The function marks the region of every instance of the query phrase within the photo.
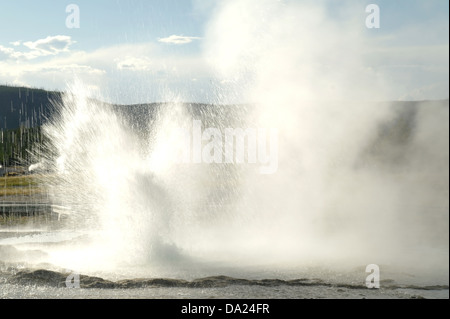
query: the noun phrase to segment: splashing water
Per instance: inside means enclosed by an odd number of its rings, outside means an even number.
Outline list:
[[[375,80],[363,72],[363,52],[367,42],[350,21],[347,29],[339,29],[320,5],[309,3],[283,5],[268,1],[256,7],[253,1],[230,1],[219,8],[209,25],[204,55],[218,75],[232,85],[223,89],[216,104],[228,104],[238,97],[252,103],[232,106],[209,106],[174,102],[150,105],[146,108],[126,110],[91,99],[82,84],[76,84],[68,90],[55,119],[44,128],[53,148],[49,162],[54,163],[55,177],[49,186],[54,202],[71,208],[68,227],[89,233],[90,242],[55,253],[55,257],[72,265],[92,264],[96,267],[121,264],[183,263],[189,260],[214,260],[232,264],[259,263],[356,263],[423,264],[423,269],[437,263],[448,270],[448,179],[441,177],[448,172],[448,106],[416,107],[417,113],[403,131],[395,133],[407,109],[401,107],[398,114],[390,104],[361,103],[357,100],[384,99],[382,79]],[[278,128],[278,170],[273,174],[261,175],[252,164],[196,163],[181,160],[186,141],[180,130],[194,135],[193,120],[201,120],[204,126],[223,130],[227,128]]]
[[[58,253],[59,258],[69,260],[72,265],[79,259],[86,264],[138,264],[155,263],[167,259],[173,262],[188,250],[192,250],[193,243],[187,239],[192,237],[216,217],[224,213],[221,204],[227,209],[233,201],[224,202],[235,192],[233,182],[238,174],[235,169],[214,167],[207,164],[184,164],[177,161],[177,154],[185,145],[179,130],[185,128],[188,133],[195,111],[192,106],[174,103],[151,106],[137,115],[146,119],[149,125],[133,131],[129,117],[116,108],[88,98],[84,87],[79,83],[71,87],[60,105],[56,105],[57,114],[52,122],[45,127],[45,133],[50,141],[51,156],[45,161],[54,164],[55,177],[48,186],[54,202],[70,209],[67,227],[88,233],[93,241],[86,247],[69,249]]]

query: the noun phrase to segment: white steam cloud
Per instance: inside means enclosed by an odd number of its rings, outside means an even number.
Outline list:
[[[246,175],[244,205],[248,210],[243,220],[251,220],[246,226],[245,238],[230,235],[230,246],[247,246],[255,251],[264,251],[264,258],[272,253],[288,260],[298,259],[312,261],[316,256],[321,260],[371,262],[424,267],[434,264],[448,270],[448,106],[437,105],[431,106],[421,105],[405,106],[399,111],[392,105],[373,102],[387,100],[387,91],[383,79],[366,64],[365,57],[371,46],[364,24],[364,6],[343,2],[339,12],[340,23],[320,2],[298,2],[240,0],[221,3],[210,22],[205,42],[205,56],[219,76],[236,84],[231,95],[218,96],[219,103],[238,98],[255,104],[254,113],[249,120],[263,127],[274,127],[280,129],[279,170],[274,176]],[[404,142],[397,145],[393,136],[385,132],[401,126],[401,121],[410,121],[410,130],[402,131]],[[402,153],[402,159],[395,159],[394,153]],[[406,115],[417,109],[411,118]]]
[[[331,266],[381,264],[414,267],[448,281],[448,171],[449,145],[448,102],[396,104],[376,102],[386,100],[389,91],[383,78],[372,70],[364,57],[371,46],[364,23],[366,15],[364,6],[343,1],[337,18],[318,1],[297,2],[261,0],[230,0],[219,4],[212,16],[202,42],[205,57],[222,86],[216,92],[217,104],[245,101],[249,104],[210,109],[179,103],[165,103],[151,115],[150,131],[139,132],[146,143],[139,143],[121,117],[110,108],[92,101],[67,97],[61,114],[62,122],[56,122],[47,129],[65,166],[62,178],[63,200],[70,202],[77,193],[87,213],[96,215],[104,227],[106,242],[111,258],[132,263],[154,261],[160,253],[177,251],[168,259],[186,261],[179,256],[199,257],[234,264],[273,263],[303,265],[312,263]],[[243,128],[255,127],[278,130],[278,169],[274,175],[260,175],[250,166],[176,165],[167,161],[181,141],[175,130],[192,127],[192,121],[201,119],[210,127],[228,128],[237,123]],[[148,59],[127,57],[117,62],[118,69],[148,69],[151,64]],[[171,37],[173,42],[190,40]],[[74,92],[83,91],[83,87],[75,87]],[[150,116],[144,112],[138,118]]]

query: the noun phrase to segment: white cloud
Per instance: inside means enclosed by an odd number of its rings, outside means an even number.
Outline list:
[[[15,60],[22,59],[31,60],[40,57],[50,56],[54,56],[64,52],[65,53],[70,52],[69,47],[76,42],[69,37],[71,36],[58,35],[54,36],[49,36],[44,39],[40,39],[33,42],[31,41],[24,42],[18,41],[11,42],[9,43],[17,48],[7,47],[0,45],[0,60],[6,60],[11,59]],[[25,46],[29,51],[24,50],[20,48],[21,45]]]
[[[151,60],[145,57],[140,57],[126,56],[125,58],[121,59],[116,59],[117,64],[117,68],[120,70],[141,71],[148,71],[152,65]]]
[[[172,44],[186,44],[191,42],[194,40],[200,39],[200,37],[193,37],[185,36],[171,35],[171,36],[164,38],[159,38],[158,41],[160,42]]]
[[[9,58],[14,52],[15,51],[11,48],[8,48],[1,45],[0,46],[0,61]]]
[[[62,52],[68,52],[71,45],[75,43],[70,36],[57,35],[55,36],[48,36],[47,38],[38,40],[33,42],[29,41],[23,43],[23,45],[37,53],[40,53],[37,55],[56,55]]]
[[[176,54],[168,55],[160,45],[151,43],[119,44],[90,51],[71,51],[57,55],[51,55],[37,59],[12,59],[11,55],[16,48],[8,48],[0,47],[0,81],[11,83],[15,81],[31,86],[62,90],[66,89],[66,83],[70,83],[76,76],[87,86],[94,85],[100,88],[99,93],[103,95],[105,100],[117,103],[136,103],[167,100],[166,94],[176,95],[188,100],[200,100],[191,96],[201,94],[204,85],[211,85],[209,78],[213,76],[201,56],[187,56]],[[129,90],[129,82],[144,88],[138,92]],[[152,86],[154,90],[145,90]],[[2,55],[9,57],[2,60]],[[191,81],[194,77],[198,81]]]
[[[54,65],[47,65],[43,66],[40,70],[46,72],[57,72],[78,73],[83,73],[93,75],[101,75],[106,73],[106,71],[93,67],[86,65],[81,65],[74,63],[70,64]]]
[[[74,62],[72,63],[65,63],[61,61],[52,61],[40,63],[28,63],[14,64],[12,65],[7,62],[0,62],[0,77],[7,79],[8,81],[19,81],[26,82],[30,78],[39,77],[45,80],[47,76],[53,76],[57,75],[62,78],[75,75],[82,75],[97,76],[105,74],[107,71],[91,66],[78,64]]]

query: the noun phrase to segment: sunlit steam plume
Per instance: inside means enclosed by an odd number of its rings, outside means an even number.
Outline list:
[[[204,42],[204,58],[222,85],[217,88],[217,106],[183,104],[183,95],[170,103],[155,105],[136,115],[147,124],[131,130],[132,116],[117,108],[87,99],[81,85],[72,87],[61,106],[60,117],[47,126],[46,131],[54,145],[56,177],[53,187],[54,200],[73,208],[73,227],[92,230],[95,234],[92,245],[101,252],[91,258],[101,265],[106,260],[115,263],[149,263],[194,260],[220,260],[230,264],[251,263],[331,263],[335,265],[381,263],[415,266],[425,269],[431,265],[448,268],[448,103],[402,104],[377,103],[385,100],[383,79],[365,65],[365,53],[370,44],[364,33],[363,7],[342,7],[339,18],[346,17],[347,23],[337,23],[336,17],[317,2],[239,1],[226,1],[218,6],[209,24]],[[206,126],[222,130],[232,127],[277,129],[277,171],[273,174],[261,175],[254,165],[212,164],[173,161],[184,141],[179,134],[181,128],[190,133],[196,119]],[[237,102],[243,103],[228,107],[224,105]]]

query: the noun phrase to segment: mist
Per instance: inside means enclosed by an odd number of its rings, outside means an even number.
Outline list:
[[[125,266],[143,266],[160,275],[170,267],[188,268],[193,274],[198,268],[264,266],[274,268],[306,266],[347,269],[373,264],[394,266],[448,282],[448,208],[449,112],[448,101],[387,102],[391,93],[390,81],[370,66],[368,55],[375,46],[365,23],[366,13],[363,5],[343,1],[333,12],[321,2],[306,1],[233,0],[219,3],[213,10],[202,41],[202,64],[213,77],[212,105],[186,103],[193,95],[165,87],[166,103],[128,110],[90,99],[88,87],[77,81],[69,87],[62,103],[55,103],[58,115],[44,127],[52,151],[45,160],[52,165],[56,175],[48,186],[53,202],[73,209],[67,223],[68,230],[87,233],[87,239],[48,249],[50,262],[79,270],[120,269]],[[269,174],[260,174],[261,163],[214,163],[179,161],[185,139],[179,135],[180,129],[192,137],[196,122],[225,134],[226,129],[255,129],[276,132],[276,149],[265,149],[276,162]],[[203,147],[211,142],[202,138]]]
[[[448,100],[440,103],[386,103],[389,90],[386,80],[367,65],[366,56],[373,46],[364,23],[365,15],[364,6],[345,3],[335,12],[331,12],[320,2],[250,1],[228,1],[219,5],[208,26],[204,50],[204,57],[226,85],[218,91],[217,102],[246,101],[254,106],[246,121],[261,127],[273,127],[279,130],[279,165],[276,174],[263,176],[247,170],[239,177],[242,184],[241,211],[235,215],[234,231],[225,231],[231,255],[246,246],[244,255],[267,261],[272,255],[283,261],[330,263],[337,265],[356,263],[374,263],[416,267],[426,271],[443,269],[442,275],[448,272]]]

